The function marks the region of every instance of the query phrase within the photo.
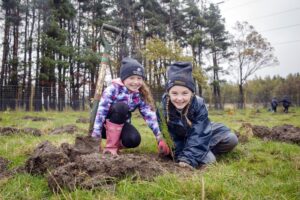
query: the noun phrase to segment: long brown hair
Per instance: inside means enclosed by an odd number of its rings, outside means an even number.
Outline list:
[[[142,97],[147,104],[150,105],[151,109],[151,110],[155,111],[155,105],[153,97],[149,87],[148,86],[145,82],[145,80],[142,85],[139,89],[139,91]]]

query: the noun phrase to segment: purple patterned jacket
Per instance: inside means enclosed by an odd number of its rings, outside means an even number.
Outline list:
[[[92,134],[93,137],[101,137],[101,133],[103,125],[107,116],[111,105],[115,103],[120,102],[126,103],[129,107],[129,111],[133,111],[138,107],[141,114],[148,125],[153,132],[157,140],[160,139],[161,135],[157,119],[156,113],[150,109],[150,105],[146,104],[141,97],[139,92],[132,92],[125,87],[120,78],[112,80],[112,84],[103,91],[102,96],[99,103]]]

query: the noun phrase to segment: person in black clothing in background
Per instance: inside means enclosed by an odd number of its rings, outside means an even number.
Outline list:
[[[279,102],[283,102],[282,103],[284,110],[285,113],[288,113],[289,106],[291,105],[291,102],[288,96],[284,96],[282,100]]]
[[[278,101],[276,97],[273,97],[271,101],[271,104],[272,112],[277,112]]]

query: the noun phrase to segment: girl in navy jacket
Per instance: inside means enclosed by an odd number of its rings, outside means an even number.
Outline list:
[[[163,107],[165,120],[167,121],[168,130],[175,145],[174,154],[176,160],[181,167],[197,167],[204,164],[209,164],[216,161],[215,155],[225,153],[230,151],[237,145],[238,140],[235,134],[230,131],[231,130],[221,123],[214,123],[209,120],[207,109],[205,105],[204,99],[194,94],[195,86],[192,75],[192,67],[191,63],[185,62],[176,62],[170,66],[167,73],[168,79],[166,86],[166,92],[163,97],[162,103]]]

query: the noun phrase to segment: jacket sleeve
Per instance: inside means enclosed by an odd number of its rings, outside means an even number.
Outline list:
[[[153,132],[155,136],[156,140],[157,140],[161,139],[161,135],[159,126],[157,117],[156,112],[151,109],[150,105],[149,105],[142,100],[141,99],[140,107],[139,105],[139,110],[144,119],[149,127]]]
[[[114,84],[112,84],[109,86],[104,90],[99,103],[95,119],[92,136],[95,137],[101,137],[102,128],[106,118],[109,110],[114,98],[115,98],[117,88],[116,87]]]
[[[195,167],[199,165],[199,164],[203,164],[203,162],[201,162],[209,151],[209,144],[212,132],[211,125],[210,121],[208,117],[208,112],[205,105],[203,99],[202,102],[197,104],[198,110],[197,108],[194,115],[194,119],[192,121],[192,125],[188,132],[188,133],[184,147],[182,151],[178,156],[178,160],[186,162]]]

